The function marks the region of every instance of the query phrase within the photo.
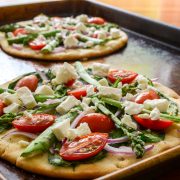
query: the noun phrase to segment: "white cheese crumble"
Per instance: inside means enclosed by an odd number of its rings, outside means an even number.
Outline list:
[[[86,27],[83,23],[82,24],[81,22],[77,24],[76,27],[75,27],[77,32],[85,32],[87,28]]]
[[[48,95],[53,95],[54,93],[54,92],[50,86],[46,85],[41,85],[43,86],[40,86],[36,89],[35,94],[39,94]]]
[[[138,88],[143,89],[143,90],[147,88],[148,84],[148,79],[142,75],[138,75],[136,79],[136,80],[138,83]]]
[[[4,101],[6,96],[10,95],[10,93],[6,92],[4,92],[0,94],[0,98],[3,102]]]
[[[87,96],[91,96],[95,94],[94,90],[94,86],[93,85],[89,85],[88,87],[87,85],[86,93],[87,91]]]
[[[46,15],[42,14],[41,14],[37,16],[33,19],[34,21],[34,22],[38,23],[42,23],[42,24],[47,22],[48,21],[48,17]]]
[[[87,123],[81,123],[80,126],[77,127],[77,132],[78,136],[83,136],[84,135],[92,133],[91,132],[91,131]]]
[[[93,33],[96,34],[98,39],[106,39],[107,35],[105,31],[101,30],[98,30]]]
[[[122,96],[122,90],[121,89],[113,88],[114,87],[99,86],[98,89],[100,91],[97,93],[101,96],[108,97],[116,100],[120,100]]]
[[[106,78],[102,78],[102,79],[98,81],[101,86],[109,86],[109,84]]]
[[[143,114],[138,115],[138,117],[145,119],[150,119],[150,118],[149,114],[145,113]]]
[[[150,119],[153,120],[158,120],[160,117],[160,112],[158,108],[154,108],[151,112],[150,115]]]
[[[64,114],[70,110],[74,107],[78,105],[80,105],[80,101],[73,96],[68,96],[65,101],[64,101],[59,105],[56,107],[56,111],[61,114]]]
[[[153,100],[146,100],[143,105],[144,105],[145,110],[146,109],[150,109],[151,110],[155,108],[155,107],[159,109],[160,112],[166,112],[169,106],[169,104],[168,100],[164,99],[155,99]]]
[[[120,36],[120,30],[116,28],[111,28],[110,33],[111,37],[114,38],[119,38]]]
[[[71,48],[79,46],[78,45],[78,40],[72,35],[70,35],[66,37],[64,41],[64,44],[65,48]]]
[[[134,95],[130,93],[127,93],[125,97],[124,98],[129,101],[133,101],[134,99]]]
[[[143,105],[142,104],[138,104],[134,102],[129,101],[125,101],[124,103],[125,107],[125,112],[130,115],[139,114],[143,109]]]
[[[19,104],[15,103],[12,103],[12,104],[4,108],[3,111],[5,113],[17,113],[19,109]]]
[[[132,129],[137,129],[137,124],[134,122],[133,121],[130,115],[126,115],[126,113],[121,120],[121,122],[129,127],[134,128]]]
[[[92,74],[95,75],[103,77],[108,75],[108,74],[110,67],[108,64],[94,63],[92,65]]]
[[[76,17],[76,19],[80,22],[86,23],[88,20],[88,16],[84,14],[82,14]]]
[[[25,107],[30,109],[36,106],[37,104],[31,91],[26,87],[22,87],[20,88],[16,91],[17,95],[24,105]]]
[[[56,69],[54,70],[56,75],[56,79],[55,77],[52,81],[52,83],[57,85],[58,84],[62,84],[66,83],[70,80],[75,79],[73,80],[77,79],[78,76],[74,67],[70,64],[65,62],[62,66],[60,66]]]
[[[19,100],[19,99],[16,93],[14,94],[7,94],[4,98],[4,103],[8,105],[13,104],[11,103],[16,103],[20,105],[23,103]]]

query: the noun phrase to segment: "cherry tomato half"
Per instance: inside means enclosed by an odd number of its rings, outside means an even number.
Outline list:
[[[30,76],[26,76],[19,80],[16,85],[15,87],[15,91],[16,90],[21,87],[25,87],[24,86],[29,88],[31,91],[35,91],[38,85],[38,81],[39,81],[37,77],[34,75],[28,75]]]
[[[86,89],[75,89],[77,90],[68,91],[67,94],[70,95],[71,95],[77,98],[77,99],[81,99],[81,98],[86,96],[87,94]]]
[[[46,47],[46,42],[44,40],[36,39],[30,42],[29,43],[29,47],[30,45],[31,49],[36,50],[41,50],[45,45]]]
[[[92,133],[87,135],[75,138],[72,142],[67,141],[63,144],[61,149],[60,150],[60,156],[65,160],[73,161],[77,160],[81,160],[89,158],[94,156],[100,152],[103,149],[107,142],[108,134],[106,133]]]
[[[81,119],[80,120],[77,126],[78,126],[82,123],[86,122],[90,128],[92,132],[97,132],[108,133],[115,128],[113,121],[107,116],[100,113],[91,113],[86,115]]]
[[[111,70],[110,72],[109,70],[108,77],[109,81],[112,83],[114,83],[118,78],[122,78],[121,79],[122,84],[129,83],[130,83],[136,78],[138,74],[132,71],[124,70]]]
[[[152,130],[163,130],[169,127],[173,124],[173,122],[169,120],[163,120],[161,119],[157,120],[145,119],[141,118],[137,115],[132,116],[134,117],[135,121],[144,127]]]
[[[54,123],[56,116],[48,114],[35,114],[31,116],[33,117],[32,118],[30,117],[23,116],[18,119],[17,119],[13,121],[12,122],[12,123],[14,127],[21,131],[35,133],[41,132],[45,130],[47,128]]]
[[[0,101],[0,115],[1,117],[4,113],[3,110],[5,106],[5,105],[1,99]]]
[[[71,79],[73,80],[69,80],[65,85],[68,87],[70,87],[74,84],[75,80],[76,79]]]
[[[96,24],[101,25],[105,23],[105,20],[103,18],[97,17],[92,17],[94,18],[90,18],[88,21],[88,23]]]
[[[144,102],[144,101],[148,100],[159,99],[159,95],[153,90],[149,90],[148,92],[144,92],[140,94],[135,98],[135,102],[139,104],[143,104]]]
[[[23,35],[27,34],[27,33],[26,29],[22,28],[18,28],[13,32],[14,36]]]

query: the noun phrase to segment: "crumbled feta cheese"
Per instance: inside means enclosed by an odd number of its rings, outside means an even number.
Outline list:
[[[38,23],[42,23],[42,24],[47,22],[48,21],[48,17],[46,15],[42,14],[41,14],[37,16],[33,19],[34,21],[34,22]]]
[[[93,46],[94,44],[95,43],[91,41],[87,41],[86,43],[85,41],[85,47],[88,47],[89,48]]]
[[[85,32],[87,28],[86,27],[83,23],[80,22],[80,24],[79,22],[76,26],[76,31],[79,32]]]
[[[18,94],[8,94],[10,95],[6,95],[4,98],[4,103],[8,105],[13,104],[11,103],[16,103],[20,105],[22,104],[17,95]]]
[[[7,32],[7,37],[9,38],[13,38],[14,36],[15,35],[11,32]]]
[[[88,16],[84,14],[82,14],[78,16],[75,18],[79,21],[84,23],[88,21]]]
[[[65,48],[71,48],[79,46],[78,45],[78,40],[72,35],[70,35],[66,37],[64,41],[64,44]]]
[[[102,78],[102,79],[98,81],[101,86],[109,86],[109,84],[106,78]]]
[[[84,111],[86,111],[90,108],[89,105],[91,101],[91,98],[83,97],[82,101],[81,106],[82,107]]]
[[[150,118],[149,114],[145,113],[143,114],[138,115],[138,117],[145,119],[150,119]]]
[[[120,30],[116,28],[111,28],[110,33],[111,37],[114,38],[119,38],[120,36]]]
[[[54,92],[50,86],[46,85],[41,85],[43,86],[40,86],[36,89],[35,94],[39,94],[48,95],[53,95],[54,93]]]
[[[148,85],[148,79],[146,78],[142,75],[138,75],[136,79],[138,83],[138,88],[142,89],[146,89]]]
[[[67,136],[67,138],[71,140],[75,139],[78,135],[77,129],[75,129],[69,128]]]
[[[6,92],[4,92],[0,94],[0,98],[3,102],[4,101],[6,96],[10,95],[10,93]]]
[[[125,97],[124,98],[129,101],[135,100],[134,99],[134,95],[130,93],[127,93]]]
[[[153,100],[146,100],[143,105],[144,105],[145,110],[146,109],[150,109],[151,110],[155,108],[155,107],[159,109],[160,112],[166,112],[168,108],[169,104],[168,100],[164,99],[155,99]]]
[[[93,85],[89,85],[88,87],[87,85],[86,93],[87,91],[87,96],[91,96],[95,94],[94,90],[94,86]]]
[[[17,113],[19,109],[19,104],[15,103],[12,103],[12,104],[4,108],[3,111],[5,113]]]
[[[137,124],[134,122],[133,121],[130,115],[126,115],[126,113],[121,120],[121,122],[129,127],[134,128],[132,129],[137,129]]]
[[[105,39],[107,36],[106,32],[102,30],[98,30],[93,33],[96,34],[98,39]]]
[[[16,91],[17,95],[22,102],[26,108],[30,108],[30,109],[36,106],[37,104],[33,96],[33,95],[30,90],[26,87],[22,87],[20,88]]]
[[[32,114],[27,111],[25,111],[24,110],[23,115],[29,118],[32,118],[33,117]]]
[[[122,96],[122,90],[117,88],[103,86],[99,86],[98,89],[99,90],[98,94],[101,96],[108,97],[116,100],[120,100]]]
[[[55,77],[52,81],[52,83],[57,85],[58,84],[62,84],[66,83],[71,80],[74,79],[74,80],[77,79],[78,76],[74,67],[70,64],[65,62],[62,67],[61,65],[58,69],[57,68],[55,73],[56,75],[56,79]]]
[[[80,126],[77,127],[77,132],[78,136],[81,136],[86,135],[91,133],[91,131],[87,123],[81,123]]]
[[[80,105],[80,101],[78,100],[73,96],[68,96],[65,101],[64,101],[59,105],[56,107],[56,111],[61,114],[64,114],[70,110],[72,109],[70,108],[76,107],[74,106]]]
[[[138,104],[134,102],[129,101],[125,101],[124,103],[125,107],[125,112],[130,115],[139,114],[143,109],[143,105],[142,104]]]
[[[160,117],[160,113],[159,109],[155,108],[151,111],[150,115],[150,119],[153,120],[158,120]]]
[[[108,74],[110,67],[108,64],[97,63],[93,63],[92,66],[92,74],[95,75],[103,77],[108,75]]]
[[[68,137],[68,134],[70,126],[70,119],[67,119],[63,121],[58,123],[52,127],[52,131],[58,140],[62,140],[63,138]]]

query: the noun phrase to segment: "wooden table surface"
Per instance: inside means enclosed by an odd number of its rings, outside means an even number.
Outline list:
[[[162,21],[166,23],[180,27],[180,0],[98,0],[96,1],[102,2],[133,12],[149,17],[153,19]],[[14,77],[20,73],[21,74],[33,70],[33,66],[31,65],[35,64],[39,66],[40,67],[48,67],[49,65],[48,63],[44,63],[32,61],[25,61],[9,57],[8,60],[5,54],[4,53],[0,55],[0,72],[1,76],[0,80],[0,84]],[[164,167],[162,167],[161,177],[160,175],[158,178],[160,180],[165,180],[178,179],[179,176],[180,178],[179,167],[180,167],[178,162],[177,160],[170,163],[170,167],[166,166],[164,171]],[[157,179],[157,175],[153,174],[152,175],[147,177],[147,173],[141,177],[139,175],[136,179],[144,179],[144,177],[147,179]],[[13,3],[15,2],[15,0],[0,0],[0,6],[3,5]],[[27,2],[27,0],[16,0],[17,3],[18,1]],[[14,66],[18,68],[15,70]],[[4,59],[7,59],[7,60],[8,61],[4,61]],[[36,1],[38,0],[33,0]]]

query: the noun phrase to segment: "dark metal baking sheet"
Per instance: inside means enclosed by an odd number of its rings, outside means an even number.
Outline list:
[[[58,15],[62,16],[67,15],[75,15],[85,13],[94,16],[101,16],[108,20],[119,24],[128,35],[129,39],[127,46],[113,54],[105,57],[96,59],[97,60],[108,63],[117,68],[117,66],[121,68],[130,69],[146,75],[151,78],[158,77],[160,82],[173,89],[180,94],[180,44],[180,29],[168,25],[153,21],[143,17],[112,7],[99,3],[83,0],[78,0],[56,1],[53,0],[48,2],[30,3],[20,5],[0,7],[0,24],[4,24],[17,21],[29,19],[40,13],[44,13],[48,15]],[[23,73],[32,71],[35,65],[41,68],[47,68],[59,62],[54,62],[32,61],[28,61],[25,59],[14,58],[6,54],[0,50],[0,72],[1,76],[0,81],[1,84]],[[0,160],[0,171],[8,180],[25,179],[35,179],[40,180],[45,178],[26,172],[15,167],[5,161]],[[87,62],[89,63],[95,61],[94,59]]]

